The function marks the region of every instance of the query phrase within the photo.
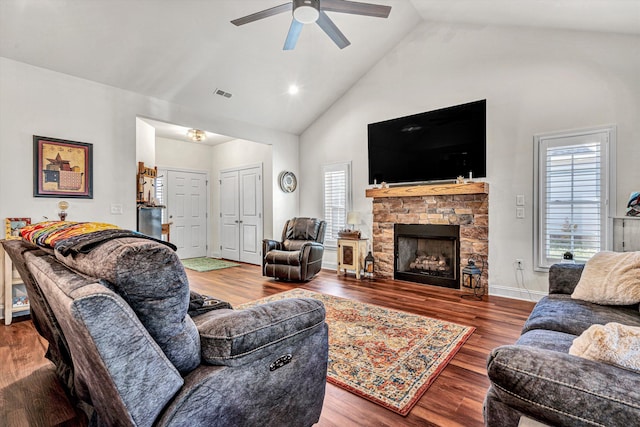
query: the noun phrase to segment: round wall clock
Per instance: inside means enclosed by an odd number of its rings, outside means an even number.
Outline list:
[[[297,179],[294,173],[289,171],[282,171],[279,176],[279,185],[282,191],[286,193],[292,193],[297,187]]]

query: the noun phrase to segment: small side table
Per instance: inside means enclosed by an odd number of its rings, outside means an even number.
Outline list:
[[[347,270],[351,270],[355,271],[356,278],[360,279],[362,270],[364,265],[364,258],[366,255],[367,243],[368,239],[338,239],[338,265],[337,274],[340,275],[343,270],[345,275]]]

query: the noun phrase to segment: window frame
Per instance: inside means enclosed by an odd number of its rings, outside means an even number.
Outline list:
[[[347,219],[347,213],[352,210],[352,186],[351,165],[351,161],[346,162],[341,162],[325,164],[322,167],[322,175],[321,180],[322,184],[323,204],[323,212],[322,216],[327,223],[324,246],[328,248],[333,248],[337,249],[337,242],[338,238],[337,233],[334,237],[332,234],[333,225],[332,220],[327,218],[327,187],[326,174],[329,172],[337,172],[344,171],[346,176],[345,185],[344,216],[342,219],[342,223],[338,224],[340,229],[345,228]]]
[[[546,156],[542,157],[546,152],[542,147],[552,140],[575,137],[582,137],[592,135],[605,134],[600,148],[601,156],[601,183],[600,187],[601,195],[601,221],[600,250],[610,250],[612,246],[612,217],[615,216],[616,184],[615,164],[616,158],[616,126],[610,125],[579,130],[547,133],[534,135],[534,232],[533,246],[534,256],[534,271],[548,272],[550,265],[554,263],[548,261],[545,250],[546,236],[543,235],[546,230],[542,223],[544,219],[547,206],[544,189],[546,182]],[[576,144],[567,142],[567,146]]]

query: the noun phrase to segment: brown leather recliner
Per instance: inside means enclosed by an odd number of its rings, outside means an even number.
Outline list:
[[[326,226],[326,221],[314,218],[292,218],[286,222],[283,229],[281,242],[268,239],[263,240],[263,266],[262,270],[263,276],[274,277],[279,279],[297,281],[307,281],[320,271],[324,249],[323,245]]]

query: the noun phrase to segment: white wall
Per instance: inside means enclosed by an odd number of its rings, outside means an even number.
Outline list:
[[[138,118],[136,118],[136,162],[143,162],[146,167],[153,167],[156,163],[156,137],[155,128],[149,124]]]
[[[0,217],[31,217],[33,221],[40,221],[44,217],[57,218],[57,199],[32,197],[33,158],[32,135],[39,135],[92,143],[94,147],[94,199],[69,199],[68,220],[105,221],[135,230],[136,222],[135,177],[137,165],[136,144],[136,117],[141,116],[172,123],[185,124],[227,135],[273,145],[274,165],[296,171],[298,167],[297,136],[215,116],[208,112],[192,111],[174,104],[0,57],[0,161]],[[298,209],[297,200],[282,200],[278,197],[278,215],[295,216]],[[123,204],[123,215],[111,215],[110,204]],[[278,184],[272,179],[272,187]]]
[[[489,222],[490,268],[490,293],[529,298],[529,292],[517,286],[513,264],[516,257],[525,262],[525,284],[535,300],[547,290],[547,274],[533,272],[533,203],[533,134],[611,124],[618,125],[617,186],[617,214],[623,215],[627,196],[640,185],[640,82],[639,37],[612,34],[437,24],[425,23],[419,26],[309,128],[300,137],[300,165],[302,188],[299,211],[306,215],[322,215],[321,164],[353,160],[354,209],[368,214],[363,216],[368,236],[371,228],[371,202],[364,194],[368,184],[367,159],[367,124],[373,122],[487,98],[487,180],[490,184]],[[516,194],[524,194],[526,199],[526,219],[515,219]]]

